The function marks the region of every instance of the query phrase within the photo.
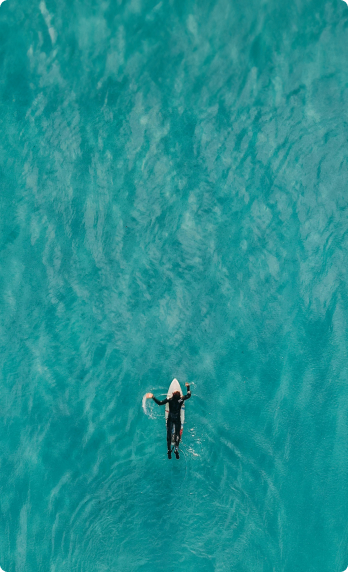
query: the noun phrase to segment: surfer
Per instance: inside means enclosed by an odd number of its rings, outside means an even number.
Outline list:
[[[179,391],[173,392],[172,397],[159,401],[151,392],[146,394],[146,398],[151,398],[159,405],[169,404],[169,412],[167,422],[167,435],[168,457],[171,460],[171,438],[173,426],[175,430],[175,455],[178,460],[179,458],[179,451],[178,449],[180,440],[181,422],[180,412],[184,401],[191,397],[190,385],[186,382],[187,394],[182,397]]]

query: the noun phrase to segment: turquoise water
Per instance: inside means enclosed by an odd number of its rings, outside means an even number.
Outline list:
[[[0,341],[1,345],[0,490],[0,567],[7,572],[315,572],[342,572],[348,565],[348,375],[347,371],[348,139],[348,7],[340,0],[299,2],[144,0],[85,2],[7,0],[0,7]],[[146,416],[141,403],[146,390],[163,396],[173,377],[192,383],[180,460],[167,460],[163,410],[149,402]]]

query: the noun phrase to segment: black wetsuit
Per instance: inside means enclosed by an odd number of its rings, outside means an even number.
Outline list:
[[[175,439],[176,447],[178,446],[180,439],[181,420],[180,415],[181,408],[185,400],[189,399],[191,396],[190,388],[188,385],[187,390],[187,394],[183,396],[178,399],[174,396],[165,399],[161,401],[153,396],[153,400],[159,405],[169,404],[169,412],[167,422],[167,441],[168,451],[172,450],[171,449],[171,439],[173,424],[175,428]]]

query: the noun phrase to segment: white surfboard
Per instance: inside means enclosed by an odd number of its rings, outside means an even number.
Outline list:
[[[174,378],[171,383],[168,390],[167,394],[167,398],[171,397],[175,391],[179,391],[181,396],[183,395],[180,385],[177,379],[175,378]],[[185,418],[185,405],[183,405],[180,412],[181,424],[181,428],[183,429],[184,422]],[[168,402],[165,406],[165,418],[167,422],[167,420],[169,412],[169,406]]]

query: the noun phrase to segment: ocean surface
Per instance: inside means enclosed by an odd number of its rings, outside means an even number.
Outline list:
[[[83,0],[5,0],[0,7],[0,567],[6,572],[340,572],[348,567],[348,6],[341,0],[250,0]],[[167,458],[164,410],[148,400],[143,410],[142,400],[147,391],[163,397],[173,377],[192,384],[179,460]]]

